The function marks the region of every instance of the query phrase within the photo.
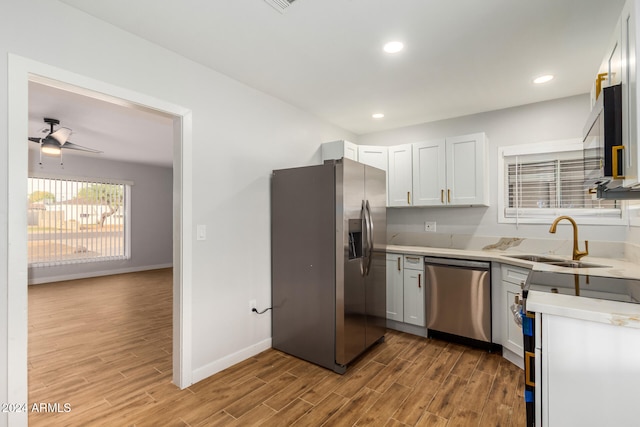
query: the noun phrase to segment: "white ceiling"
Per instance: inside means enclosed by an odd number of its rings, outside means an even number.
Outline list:
[[[354,133],[361,134],[580,94],[589,92],[625,0],[297,0],[281,14],[262,0],[159,2],[155,0],[60,0],[65,3],[301,108]],[[406,46],[405,51],[392,56],[381,52],[382,43],[400,39]],[[531,78],[548,72],[557,77],[549,83],[534,87]],[[81,137],[80,121],[68,125],[76,132],[71,139],[74,143],[91,145]],[[385,119],[373,120],[371,114],[380,111],[385,112]],[[109,122],[110,129],[119,125]]]
[[[63,162],[65,155],[74,155],[98,157],[114,160],[165,166],[172,166],[173,154],[173,120],[169,115],[130,105],[122,105],[121,100],[111,99],[103,95],[92,94],[86,90],[76,92],[31,81],[29,85],[29,137],[45,138],[49,132],[49,125],[44,122],[44,117],[60,120],[60,126],[69,128],[73,131],[68,140],[74,144],[103,151],[102,155],[73,150],[63,150]],[[29,142],[32,155],[38,155],[39,144]]]

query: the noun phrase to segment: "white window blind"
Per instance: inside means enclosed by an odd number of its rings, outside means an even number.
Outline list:
[[[130,185],[117,182],[69,179],[29,177],[28,182],[28,261],[30,266],[39,267],[73,263],[129,259],[128,238]]]
[[[585,172],[597,168],[600,162],[594,158],[583,158],[581,151],[560,152],[513,155],[504,157],[505,174],[504,195],[504,218],[554,217],[558,215],[567,214],[575,216],[621,218],[620,202],[615,200],[595,200],[585,187]]]

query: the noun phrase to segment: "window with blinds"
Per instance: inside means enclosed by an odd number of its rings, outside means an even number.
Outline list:
[[[128,241],[130,185],[121,183],[105,181],[90,181],[50,178],[28,177],[28,266],[39,267],[86,262],[129,259]]]
[[[601,218],[618,219],[622,218],[621,202],[614,200],[597,200],[586,189],[584,183],[586,174],[599,167],[599,161],[595,158],[584,157],[581,150],[546,152],[535,150],[531,153],[524,152],[515,154],[511,148],[512,154],[503,156],[503,200],[501,204],[506,222],[515,222],[532,218],[549,219],[561,215],[569,215],[580,218]],[[509,217],[517,221],[508,221]]]

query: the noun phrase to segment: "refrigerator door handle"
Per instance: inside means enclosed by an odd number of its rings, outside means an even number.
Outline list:
[[[362,277],[366,276],[367,273],[366,268],[365,261],[367,254],[366,242],[368,239],[368,235],[366,239],[361,239],[362,251],[362,255],[360,258],[360,272]],[[366,215],[366,207],[365,200],[362,200],[360,216],[361,224],[361,228],[363,233],[367,233],[368,231]]]
[[[367,242],[368,248],[367,259],[367,263],[366,274],[369,274],[372,258],[372,254],[374,246],[373,238],[374,226],[372,217],[371,212],[371,208],[368,200],[366,201],[367,223],[368,227],[367,232]]]

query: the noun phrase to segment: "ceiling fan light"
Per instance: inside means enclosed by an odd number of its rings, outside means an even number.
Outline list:
[[[61,153],[61,148],[57,145],[54,143],[50,141],[46,141],[41,143],[41,150],[42,154],[48,155],[51,156],[59,156]]]

